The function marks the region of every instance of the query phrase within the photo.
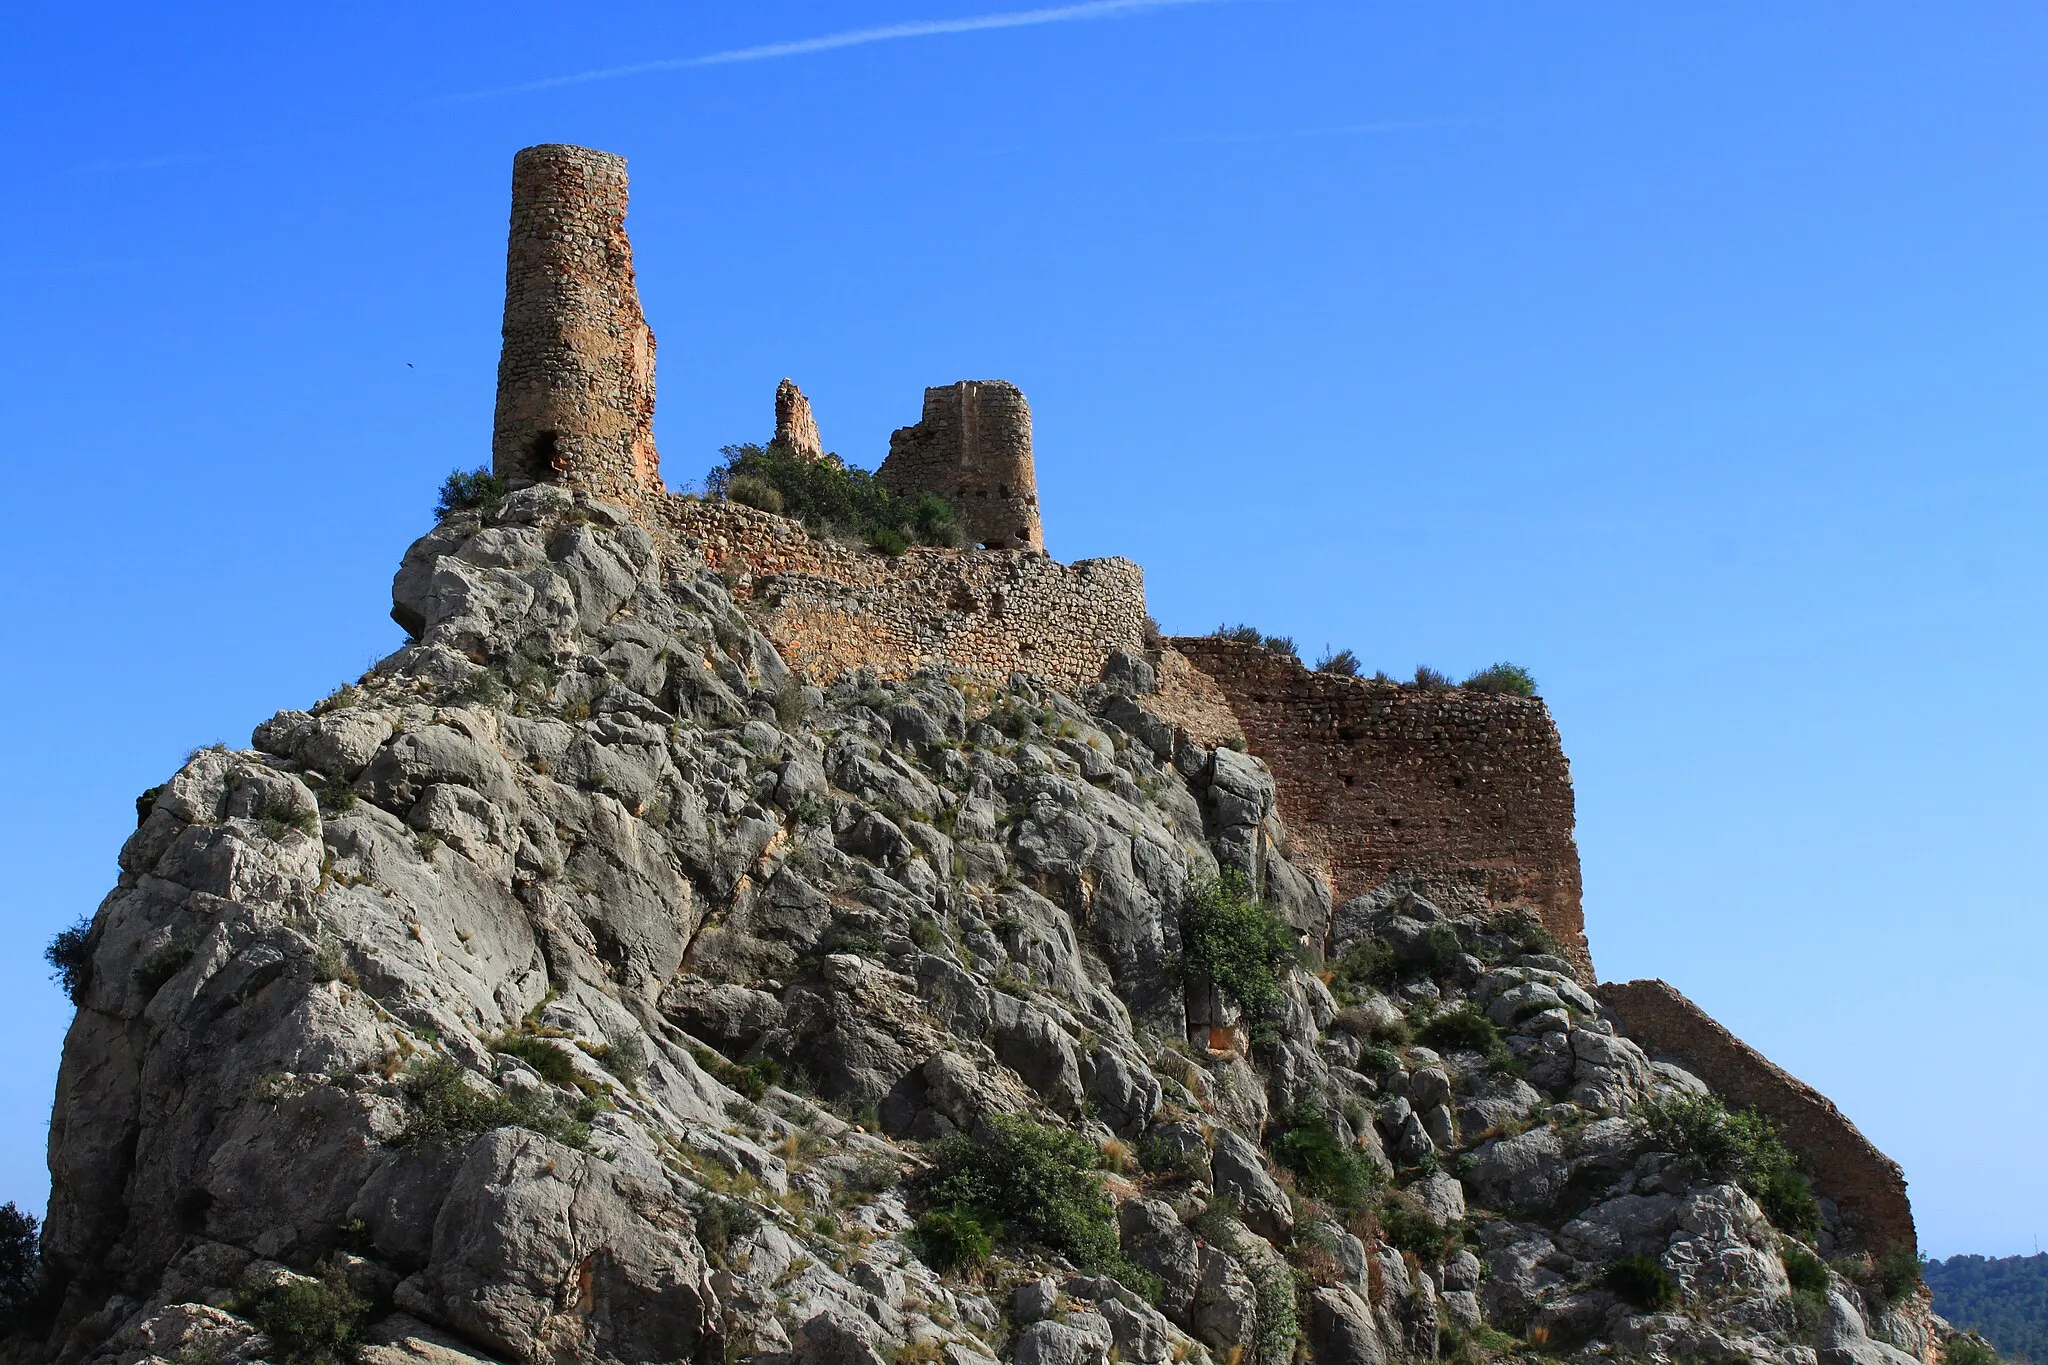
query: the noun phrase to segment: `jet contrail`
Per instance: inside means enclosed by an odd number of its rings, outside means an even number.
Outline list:
[[[683,58],[666,59],[562,75],[491,90],[446,96],[440,102],[462,102],[538,91],[576,84],[699,67],[776,59],[886,41],[1116,17],[1142,11],[1202,4],[1228,3],[1232,0],[1085,0],[1079,3],[953,19],[912,21]]]

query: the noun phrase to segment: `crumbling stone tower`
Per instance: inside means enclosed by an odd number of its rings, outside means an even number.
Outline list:
[[[895,494],[913,497],[927,491],[942,495],[957,508],[968,543],[994,549],[1045,550],[1033,469],[1030,409],[1021,391],[1005,381],[962,381],[925,390],[922,420],[892,433],[888,457],[877,472],[878,479]]]
[[[493,471],[516,487],[543,481],[566,481],[608,500],[631,505],[662,489],[653,434],[655,343],[638,300],[631,250],[623,225],[628,197],[626,162],[614,154],[552,143],[523,149],[514,158],[506,293],[493,441]]]

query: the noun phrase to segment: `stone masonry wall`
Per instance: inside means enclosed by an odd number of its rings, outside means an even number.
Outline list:
[[[791,379],[785,377],[778,385],[775,396],[775,421],[773,441],[815,458],[825,453],[810,402]]]
[[[1589,974],[1569,766],[1548,709],[1540,700],[1451,689],[1433,690],[1308,671],[1297,658],[1210,637],[1176,637],[1169,645],[1218,685],[1241,724],[1248,746],[1275,772],[1281,815],[1303,844],[1326,861],[1338,903],[1400,878],[1474,908],[1528,906]]]
[[[1063,565],[1041,554],[1021,551],[959,551],[917,547],[895,557],[812,538],[797,521],[734,504],[670,497],[658,517],[668,539],[728,577],[787,663],[807,680],[822,685],[850,671],[868,668],[889,679],[935,664],[987,679],[1025,671],[1069,689],[1097,681],[1111,651],[1142,649],[1145,608],[1142,570],[1129,560],[1110,558]]]
[[[1736,1037],[1680,992],[1661,979],[1602,984],[1596,991],[1600,1001],[1618,1017],[1629,1036],[1653,1056],[1664,1053],[1709,1084],[1734,1108],[1753,1108],[1775,1122],[1790,1145],[1808,1161],[1819,1194],[1833,1200],[1859,1232],[1867,1250],[1882,1250],[1895,1244],[1918,1250],[1914,1223],[1902,1169],[1877,1149],[1831,1101],[1778,1067]]]
[[[893,492],[913,497],[928,490],[948,499],[958,511],[969,544],[1004,550],[1044,550],[1035,479],[1029,406],[1015,385],[1000,381],[960,381],[953,385],[926,388],[921,421],[892,433],[889,452],[876,477]]]
[[[493,471],[516,486],[559,479],[629,507],[661,486],[653,437],[655,343],[638,301],[631,251],[623,226],[627,205],[626,162],[618,156],[575,146],[545,145],[525,148],[514,159],[503,334],[493,438]]]

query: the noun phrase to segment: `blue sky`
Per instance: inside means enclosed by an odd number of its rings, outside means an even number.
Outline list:
[[[1145,564],[1154,612],[1173,631],[1242,619],[1396,672],[1520,661],[1540,678],[1575,767],[1589,930],[1603,977],[1665,976],[1834,1100],[1906,1168],[1929,1251],[2028,1252],[2048,1225],[2048,1168],[2024,1158],[2048,1120],[2038,969],[2044,952],[2044,434],[2048,434],[2048,12],[2019,3],[1571,4],[1244,0],[1005,9],[1000,0],[574,6],[14,6],[0,62],[10,192],[0,220],[0,363],[7,377],[9,667],[0,673],[0,986],[17,1002],[0,1042],[0,1196],[41,1207],[46,1116],[67,1006],[45,978],[40,945],[106,893],[137,794],[196,747],[318,698],[400,641],[387,619],[389,577],[448,470],[487,458],[510,154],[535,141],[579,141],[630,157],[642,292],[660,343],[658,436],[671,483],[702,476],[720,444],[766,436],[775,381],[789,374],[812,395],[828,445],[871,466],[931,382],[1006,377],[1032,398],[1049,547],[1062,559],[1118,552]]]

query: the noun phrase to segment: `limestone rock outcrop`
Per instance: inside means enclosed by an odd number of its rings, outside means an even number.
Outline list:
[[[444,522],[408,552],[393,591],[420,637],[322,704],[265,721],[247,749],[204,749],[151,796],[89,935],[90,963],[58,1084],[46,1257],[62,1296],[44,1335],[13,1344],[15,1357],[128,1365],[202,1347],[221,1360],[277,1359],[256,1308],[265,1284],[340,1275],[356,1288],[367,1361],[873,1360],[914,1348],[940,1360],[1286,1359],[1298,1338],[1318,1361],[1425,1359],[1455,1334],[1500,1329],[1566,1349],[1603,1341],[1644,1357],[1806,1362],[1810,1329],[1834,1356],[1878,1359],[1887,1305],[1835,1274],[1824,1320],[1805,1327],[1782,1262],[1791,1241],[1746,1193],[1659,1151],[1630,1115],[1652,1098],[1706,1086],[1637,1050],[1565,968],[1482,917],[1450,914],[1424,899],[1333,907],[1291,860],[1263,763],[1143,725],[1146,670],[1120,660],[1108,681],[1069,696],[1026,678],[962,689],[942,674],[803,686],[712,574],[663,554],[623,509],[540,485]],[[993,1279],[939,1272],[912,1228],[932,1142],[1016,1114],[1081,1133],[1128,1170],[1107,1177],[1129,1276],[1019,1247]],[[1253,877],[1305,945],[1260,1020],[1179,967],[1189,894],[1231,867]],[[1667,1266],[1683,1314],[1644,1312],[1609,1288],[1608,1265],[1627,1255]],[[1337,1198],[1297,1155],[1322,1141],[1353,1153],[1377,1193]],[[1047,1309],[1029,1322],[994,1296],[1008,1274],[1051,1276]],[[1484,1016],[1501,1032],[1493,1053],[1463,1021]],[[1344,959],[1332,990],[1309,965]]]

